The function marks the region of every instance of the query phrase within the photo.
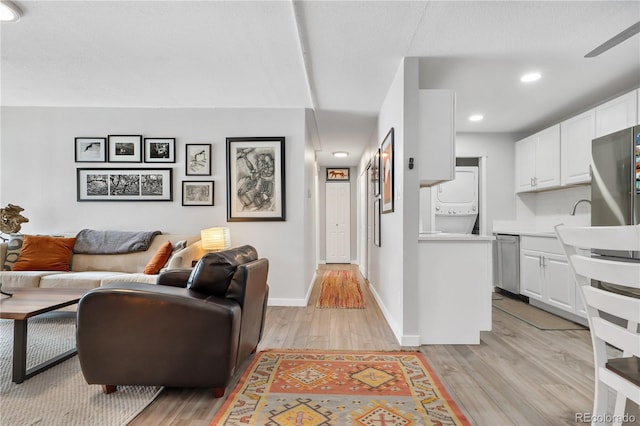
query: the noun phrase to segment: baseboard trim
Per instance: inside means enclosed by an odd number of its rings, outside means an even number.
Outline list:
[[[307,301],[304,299],[282,298],[269,298],[267,305],[270,306],[284,306],[299,307],[303,307],[307,306]]]
[[[282,306],[301,307],[307,307],[312,292],[313,286],[317,278],[317,270],[313,276],[308,286],[308,290],[304,299],[280,298],[269,298],[267,304],[269,306]]]
[[[405,346],[403,342],[403,336],[401,331],[397,326],[395,322],[373,286],[369,285],[369,288],[381,311],[392,331],[397,341],[400,345]],[[419,338],[418,340],[418,344],[413,346],[419,346]]]

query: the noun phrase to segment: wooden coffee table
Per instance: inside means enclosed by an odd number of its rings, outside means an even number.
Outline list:
[[[3,288],[3,290],[13,294],[12,297],[1,296],[0,305],[0,318],[14,320],[13,365],[12,381],[19,384],[31,377],[68,359],[77,353],[76,347],[68,351],[27,370],[26,366],[27,336],[27,320],[31,317],[75,304],[89,290],[67,289],[30,288]]]

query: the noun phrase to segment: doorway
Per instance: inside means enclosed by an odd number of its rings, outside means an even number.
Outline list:
[[[325,214],[326,220],[326,263],[350,263],[350,182],[332,182],[326,184],[326,210]]]

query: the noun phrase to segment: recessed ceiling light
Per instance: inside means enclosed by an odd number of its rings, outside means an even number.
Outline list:
[[[0,1],[0,21],[7,22],[15,22],[19,20],[21,15],[21,11],[18,6],[14,3],[10,1]]]
[[[527,83],[536,81],[540,79],[541,78],[541,74],[537,72],[532,72],[530,73],[524,74],[520,79],[521,82],[523,82]]]
[[[348,156],[348,152],[342,151],[336,151],[338,152],[333,152],[333,156],[336,157],[346,157]]]
[[[479,114],[474,114],[469,117],[469,120],[475,122],[483,120],[483,115]]]

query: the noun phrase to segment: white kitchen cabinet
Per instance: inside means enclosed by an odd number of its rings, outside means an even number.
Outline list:
[[[592,140],[595,136],[595,111],[593,109],[571,118],[565,121],[560,124],[561,158],[561,186],[589,183],[591,179],[589,170],[591,161],[591,146]]]
[[[455,92],[451,90],[429,90],[419,90],[419,126],[418,130],[419,140],[417,168],[419,172],[420,187],[429,187],[455,178]]]
[[[520,265],[520,293],[549,305],[582,317],[587,317],[581,302],[578,306],[576,299],[579,295],[567,261],[559,242],[556,238],[547,237],[521,236]]]
[[[595,110],[595,137],[603,136],[635,125],[638,121],[638,91],[634,90],[596,107]]]
[[[516,185],[516,192],[530,191],[533,187],[533,177],[535,174],[535,155],[537,139],[536,135],[532,135],[515,143],[515,163]]]
[[[560,186],[560,125],[558,124],[517,142],[516,141],[515,148],[516,192],[535,191]]]
[[[543,281],[543,277],[541,265],[541,257],[539,252],[521,249],[520,256],[520,293],[531,298],[538,300],[543,301],[544,297]]]

